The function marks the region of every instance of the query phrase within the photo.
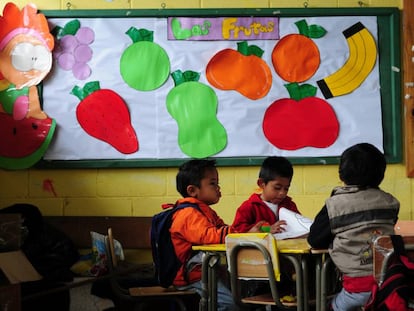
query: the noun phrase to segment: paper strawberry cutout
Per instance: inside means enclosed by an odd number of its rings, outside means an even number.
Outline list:
[[[98,81],[89,82],[82,88],[75,86],[72,90],[71,94],[75,95],[81,100],[76,109],[76,115],[79,123],[84,130],[91,136],[106,142],[111,145],[120,152],[126,154],[134,153],[138,150],[139,144],[135,131],[132,127],[128,107],[122,98],[115,92],[109,89],[101,89]]]

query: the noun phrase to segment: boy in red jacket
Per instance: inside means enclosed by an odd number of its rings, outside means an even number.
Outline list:
[[[282,233],[287,222],[283,220],[279,220],[279,209],[283,207],[296,213],[300,213],[296,205],[289,196],[287,196],[293,175],[293,168],[289,160],[283,157],[271,156],[264,160],[261,167],[257,184],[261,190],[261,193],[255,193],[251,195],[249,199],[242,203],[237,210],[232,226],[237,232],[248,232],[260,222],[266,221],[270,226],[270,233]]]
[[[287,209],[300,214],[296,205],[289,196],[287,196],[293,175],[293,168],[289,160],[283,157],[277,156],[269,156],[262,163],[257,184],[262,191],[259,193],[253,193],[237,210],[232,226],[237,232],[261,232],[261,226],[266,222],[270,227],[271,234],[283,232],[287,221],[279,219],[279,209],[283,207]],[[287,260],[281,259],[281,265],[284,267],[281,279],[280,288],[283,292],[283,295],[294,295],[296,287],[292,277],[294,270],[290,263]],[[257,282],[247,286],[249,292],[257,294],[268,291],[268,286],[266,282],[263,285]]]

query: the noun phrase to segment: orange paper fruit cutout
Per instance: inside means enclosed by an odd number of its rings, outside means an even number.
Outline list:
[[[238,43],[238,50],[226,49],[220,51],[214,55],[207,65],[206,72],[207,79],[212,86],[222,90],[234,90],[246,97],[253,100],[259,99],[267,95],[272,85],[272,75],[269,66],[260,58],[264,51],[256,46],[249,46],[246,41]]]
[[[78,105],[76,111],[77,118],[82,128],[91,136],[106,142],[111,145],[120,152],[126,154],[135,153],[138,149],[138,142],[135,131],[132,127],[128,108],[123,99],[115,92],[109,89],[100,89],[99,82],[93,81],[86,84],[83,89],[76,86],[72,89],[72,94],[78,97],[81,101]]]
[[[326,32],[323,28],[317,25],[308,26],[305,20],[301,20],[295,23],[301,34],[290,34],[283,37],[275,46],[272,52],[272,62],[275,70],[282,79],[289,82],[303,82],[312,77],[319,67],[320,63],[320,55],[318,47],[311,38],[318,38],[324,35]]]

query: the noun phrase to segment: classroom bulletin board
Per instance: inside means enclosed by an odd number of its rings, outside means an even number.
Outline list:
[[[358,142],[370,142],[384,152],[389,163],[401,162],[401,122],[400,24],[398,8],[356,8],[350,9],[297,9],[143,10],[43,11],[58,42],[55,52],[53,68],[41,87],[43,109],[57,124],[54,138],[37,166],[47,168],[70,167],[141,167],[174,166],[189,158],[215,158],[220,165],[258,165],[266,155],[286,155],[294,164],[319,164],[336,163],[343,150]],[[77,59],[67,57],[65,49],[78,50]],[[139,50],[137,42],[143,38],[145,42]],[[78,37],[78,42],[72,43],[69,36]]]

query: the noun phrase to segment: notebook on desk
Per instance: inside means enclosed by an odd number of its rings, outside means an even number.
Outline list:
[[[313,220],[295,212],[289,210],[285,208],[280,208],[279,213],[279,220],[285,220],[287,224],[285,227],[285,231],[281,233],[274,234],[274,237],[279,240],[284,239],[304,237],[308,234],[311,226],[313,222]]]

